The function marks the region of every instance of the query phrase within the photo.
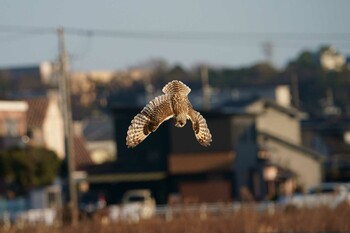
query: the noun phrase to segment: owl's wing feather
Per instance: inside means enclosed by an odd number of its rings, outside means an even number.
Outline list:
[[[197,141],[203,146],[209,146],[212,141],[212,136],[208,127],[206,121],[202,115],[198,112],[196,111],[190,106],[188,116],[192,123],[192,125]]]
[[[187,85],[182,82],[177,80],[173,80],[164,86],[162,90],[163,93],[171,95],[175,94],[179,94],[188,95],[191,91],[191,90]]]
[[[170,99],[168,95],[162,95],[157,97],[148,103],[139,114],[137,114],[131,122],[131,124],[128,129],[126,140],[126,145],[129,147],[135,147],[145,139],[150,133],[155,131],[159,126],[160,124],[174,116],[171,104]]]

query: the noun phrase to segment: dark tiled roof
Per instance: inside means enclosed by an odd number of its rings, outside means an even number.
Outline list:
[[[264,106],[265,108],[270,107],[276,109],[276,110],[284,113],[294,117],[298,116],[303,118],[304,117],[306,116],[306,113],[302,112],[295,108],[291,106],[283,106],[279,104],[274,100],[265,98],[260,99],[264,104]]]
[[[320,130],[320,131],[324,130],[328,132],[332,131],[333,132],[342,132],[345,130],[349,130],[350,128],[350,118],[346,116],[337,116],[339,117],[325,118],[311,119],[302,121],[302,127],[306,129],[311,129]]]
[[[49,104],[49,100],[46,98],[37,98],[33,99],[26,100],[27,104],[28,102],[27,122],[28,127],[39,127],[43,125],[44,120],[46,116],[47,111]]]
[[[111,120],[107,117],[98,117],[87,120],[83,132],[85,137],[87,141],[99,141],[110,140],[114,139],[113,132],[113,124]]]

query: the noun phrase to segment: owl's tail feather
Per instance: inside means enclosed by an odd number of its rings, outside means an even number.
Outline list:
[[[173,80],[164,86],[162,90],[163,92],[163,93],[171,95],[176,93],[177,94],[182,93],[180,94],[188,95],[190,93],[191,89],[186,85],[182,82],[177,80]]]
[[[135,147],[143,141],[150,133],[148,130],[146,135],[145,133],[144,126],[149,121],[148,117],[142,114],[139,114],[135,116],[135,117],[131,122],[131,124],[128,129],[127,134],[126,141],[126,145],[129,147]]]

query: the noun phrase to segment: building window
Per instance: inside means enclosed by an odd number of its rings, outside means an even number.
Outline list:
[[[45,191],[46,199],[46,206],[49,208],[59,208],[61,205],[61,191],[56,187],[52,187],[54,188],[49,188]]]
[[[7,133],[8,136],[18,136],[19,134],[18,120],[14,118],[10,118],[5,120],[5,126]]]

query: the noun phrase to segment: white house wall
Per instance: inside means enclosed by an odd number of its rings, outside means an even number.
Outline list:
[[[277,164],[282,167],[290,170],[297,175],[297,183],[303,187],[303,188],[307,189],[311,187],[319,185],[322,180],[322,166],[320,162],[314,159],[305,153],[299,150],[296,150],[285,145],[283,145],[278,142],[271,140],[266,140],[265,144],[271,152],[271,161]]]
[[[47,148],[48,148],[56,152],[58,156],[62,159],[64,158],[64,128],[62,116],[58,105],[56,101],[50,101],[45,119],[43,126],[43,128],[44,136]]]
[[[116,150],[116,145],[115,141],[111,140],[108,140],[104,141],[86,141],[86,147],[90,153],[93,161],[98,164],[108,161],[112,161],[116,159],[117,159]]]

